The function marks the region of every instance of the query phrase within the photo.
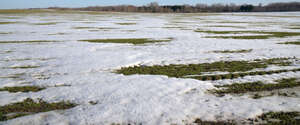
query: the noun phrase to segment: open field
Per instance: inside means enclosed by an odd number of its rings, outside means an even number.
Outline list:
[[[190,14],[126,13],[83,12],[44,10],[0,10],[0,124],[68,124],[75,125],[98,124],[144,124],[148,125],[159,124],[265,124],[285,124],[296,125],[300,123],[300,48],[299,44],[300,36],[299,26],[300,12],[270,13],[197,13]]]

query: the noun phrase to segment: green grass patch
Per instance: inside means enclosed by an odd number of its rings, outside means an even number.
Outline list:
[[[46,23],[35,23],[32,25],[55,25],[59,23],[57,22],[50,22]]]
[[[236,36],[208,36],[204,38],[213,38],[230,39],[262,39],[277,38],[281,38],[293,36],[300,36],[300,32],[277,32],[259,31],[218,31],[202,30],[198,30],[200,29],[194,31],[197,32],[212,34],[243,34],[247,33],[258,34],[265,34],[263,35],[254,35]]]
[[[199,64],[177,65],[170,65],[162,66],[158,65],[152,66],[137,66],[121,68],[120,70],[117,70],[117,73],[120,73],[125,75],[140,74],[162,75],[165,75],[171,77],[183,77],[189,75],[198,75],[202,73],[203,72],[224,71],[234,72],[239,71],[246,71],[251,70],[255,68],[264,68],[268,66],[266,65],[261,63],[244,61],[233,61],[229,62],[221,61],[222,62],[206,63]]]
[[[295,78],[291,78],[287,79],[283,79],[275,81],[278,83],[266,84],[260,81],[256,82],[240,83],[235,83],[228,85],[217,86],[215,87],[220,88],[222,89],[218,89],[208,90],[214,94],[220,95],[229,94],[237,94],[250,92],[254,92],[269,91],[281,89],[287,88],[291,88],[300,86],[300,81]]]
[[[199,118],[195,119],[193,123],[197,125],[234,125],[238,124],[261,125],[299,125],[300,123],[300,118],[299,120],[300,114],[300,112],[294,111],[290,112],[270,112],[264,113],[260,115],[253,119],[250,119],[238,121],[234,120],[222,121],[204,121],[200,119]]]
[[[0,78],[11,78],[15,79],[19,78],[24,75],[26,74],[24,73],[17,73],[15,74],[11,74],[4,76],[0,76]]]
[[[142,66],[124,67],[116,71],[116,73],[124,74],[125,75],[142,74],[161,75],[165,75],[171,77],[185,77],[189,75],[199,75],[204,72],[224,71],[231,72],[242,72],[251,70],[257,68],[265,68],[269,65],[288,65],[292,63],[288,61],[288,58],[274,58],[272,59],[265,59],[250,61],[222,61],[210,63],[192,64],[165,65],[165,66],[156,65],[152,66]]]
[[[72,108],[76,106],[76,104],[68,102],[63,101],[61,102],[52,103],[48,103],[40,99],[39,100],[35,102],[35,101],[29,98],[27,98],[21,102],[13,103],[8,105],[0,106],[0,121],[4,121],[15,118],[28,115],[42,112],[46,112],[54,110],[60,110]]]
[[[0,26],[2,24],[14,24],[18,22],[0,22]]]
[[[114,24],[123,25],[136,25],[138,23],[116,23]]]
[[[241,50],[230,50],[216,51],[212,51],[215,53],[248,53],[254,50],[252,49],[247,49],[249,50],[243,49]]]
[[[12,34],[12,32],[0,32],[0,35]]]
[[[201,119],[197,118],[194,122],[195,124],[200,125],[235,125],[237,124],[232,121],[202,121]]]
[[[204,30],[203,30],[198,29],[194,31],[197,32],[212,34],[240,34],[244,32],[245,31],[218,31]]]
[[[226,39],[268,39],[272,37],[272,35],[255,35],[251,36],[208,36],[204,38],[211,38]]]
[[[287,44],[300,45],[300,41],[296,41],[294,42],[289,42],[277,43],[280,44]]]
[[[0,91],[6,91],[14,93],[19,92],[37,92],[42,90],[46,88],[43,87],[33,86],[19,86],[15,87],[8,87],[0,88]]]
[[[38,68],[41,66],[35,65],[22,65],[20,66],[11,66],[8,68],[13,69],[29,69],[34,68]]]
[[[50,40],[30,40],[26,41],[0,41],[0,44],[4,44],[15,43],[41,43],[54,42],[58,42],[60,41]]]
[[[47,34],[50,35],[67,35],[69,33],[54,33],[52,34]]]
[[[98,104],[98,101],[89,101],[89,104],[94,105]]]
[[[168,42],[172,40],[171,38],[165,39],[157,40],[146,38],[132,38],[130,39],[96,39],[82,40],[78,40],[81,41],[95,43],[128,43],[136,45],[139,44],[151,43],[164,42]]]
[[[268,65],[272,65],[283,66],[290,66],[292,64],[291,59],[292,58],[272,58],[270,59],[256,59],[253,61],[264,63]]]
[[[92,29],[94,30],[89,30],[87,31],[94,32],[99,32],[101,30],[96,30]],[[104,30],[102,31],[106,31],[108,30]]]
[[[292,69],[290,70],[279,70],[263,71],[246,72],[236,73],[223,74],[213,75],[208,75],[194,76],[184,77],[187,78],[191,78],[199,80],[206,81],[212,80],[212,81],[216,80],[229,79],[241,78],[247,76],[263,75],[267,75],[276,74],[287,72],[296,72],[300,71],[300,69]]]
[[[261,125],[299,125],[300,123],[300,121],[299,116],[300,118],[300,113],[298,112],[270,112],[266,113],[261,114],[263,115],[258,116],[258,120],[259,119],[266,122],[268,123],[264,123]]]
[[[290,27],[287,29],[300,29],[300,27]]]
[[[136,32],[138,30],[124,30],[122,31],[129,32]]]
[[[209,25],[205,27],[223,27],[234,28],[238,28],[243,29],[247,27],[240,26],[228,25]]]
[[[277,95],[277,96],[290,97],[298,97],[297,93],[295,91],[293,92],[287,89],[279,89],[281,90],[272,91],[256,92],[255,93],[252,97],[254,99],[259,99],[263,97],[267,97]]]

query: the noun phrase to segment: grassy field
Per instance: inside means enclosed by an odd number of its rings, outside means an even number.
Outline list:
[[[37,102],[29,98],[28,98],[20,102],[2,106],[0,106],[0,121],[2,121],[11,119],[23,116],[30,115],[41,112],[45,112],[49,111],[56,110],[68,109],[76,106],[77,105],[69,102],[63,102],[65,101],[54,103],[48,103],[44,101],[41,99],[40,98]]]
[[[128,13],[41,9],[15,9],[11,10],[0,10],[0,124],[8,125],[27,124],[169,124],[229,125],[250,124],[259,124],[276,125],[280,124],[299,125],[300,99],[299,83],[300,75],[299,20],[299,12],[279,13],[275,12],[263,13],[143,13]]]
[[[291,88],[300,86],[300,83],[298,79],[298,82],[296,78],[291,78],[289,79],[285,79],[277,80],[275,84],[267,84],[260,81],[256,82],[242,83],[234,83],[230,85],[216,86],[218,88],[226,88],[224,89],[209,90],[212,91],[212,93],[220,95],[228,94],[232,93],[233,94],[245,93],[250,92],[267,91],[270,91],[278,89]]]
[[[152,66],[140,66],[128,67],[124,67],[116,71],[116,73],[120,73],[125,75],[140,74],[162,75],[165,75],[171,77],[183,77],[191,75],[201,75],[201,73],[208,72],[220,71],[225,72],[223,71],[232,72],[244,72],[252,70],[258,68],[267,68],[269,64],[270,65],[289,66],[291,63],[288,58],[274,58],[272,59],[259,59],[252,61],[223,61],[211,63],[193,64],[183,65],[185,64],[179,65],[168,65],[162,66],[158,65]]]
[[[81,41],[95,43],[128,43],[136,45],[141,44],[151,43],[164,42],[168,42],[172,40],[172,38],[166,39],[157,40],[146,38],[134,38],[130,39],[96,39],[80,40]]]
[[[6,91],[14,93],[19,92],[37,92],[42,90],[46,88],[34,86],[20,86],[18,87],[8,87],[0,88],[0,91]]]

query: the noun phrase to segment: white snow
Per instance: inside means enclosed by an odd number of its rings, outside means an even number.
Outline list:
[[[0,15],[0,20],[24,22],[22,23],[0,25],[0,32],[12,32],[12,34],[0,34],[0,41],[49,40],[58,40],[63,42],[37,43],[22,43],[0,44],[0,87],[11,86],[36,85],[47,87],[44,91],[24,93],[11,93],[0,91],[0,106],[21,101],[26,98],[41,98],[49,102],[66,100],[80,104],[77,107],[63,111],[54,111],[22,117],[7,121],[0,124],[46,124],[61,125],[68,124],[77,125],[123,123],[166,124],[176,123],[184,125],[183,121],[190,123],[197,118],[208,120],[248,119],[269,111],[300,111],[300,98],[272,96],[259,99],[252,99],[248,95],[240,96],[227,95],[221,98],[207,93],[207,89],[213,89],[216,84],[230,84],[235,82],[264,81],[270,81],[282,78],[299,77],[300,73],[289,72],[278,74],[259,76],[249,76],[233,80],[201,81],[190,79],[169,78],[165,76],[153,75],[134,75],[126,76],[111,72],[122,67],[137,65],[159,65],[213,62],[223,60],[249,60],[265,58],[292,57],[300,58],[300,47],[295,45],[284,45],[275,43],[300,40],[299,36],[284,38],[277,38],[258,40],[243,40],[202,38],[211,34],[193,32],[197,29],[222,30],[242,30],[229,27],[207,27],[207,25],[230,25],[247,27],[245,30],[283,31],[298,32],[294,29],[283,29],[291,24],[300,24],[299,19],[291,16],[300,16],[299,12],[288,13],[241,13],[237,14],[227,13],[218,15],[192,14],[153,14],[131,13],[105,13],[97,15],[81,14],[53,14],[9,15],[18,19],[6,19],[7,15]],[[163,39],[171,37],[175,39],[170,42],[140,45],[105,43],[96,43],[80,42],[77,40],[88,39],[127,38],[144,38]],[[211,53],[216,50],[237,50],[239,49],[253,49],[252,53],[235,53],[231,54]],[[87,29],[74,29],[74,27],[108,27],[116,29],[101,30],[92,32]],[[28,65],[41,66],[37,68],[19,69],[8,68]],[[39,22],[62,22],[55,25],[31,25]],[[191,30],[182,30],[178,28],[167,28],[170,24],[179,27],[184,27]],[[134,22],[138,25],[119,25],[115,23]],[[12,75],[21,73],[20,78],[5,78]],[[248,23],[219,23],[223,21],[234,22],[250,22]],[[99,102],[95,105],[90,105],[89,101]],[[49,35],[47,34],[66,33],[62,35]],[[284,18],[271,16],[289,16]],[[134,32],[125,32],[128,30],[137,30]],[[300,68],[299,64],[292,67]],[[259,24],[267,26],[253,26]],[[266,70],[277,69],[271,67]],[[272,17],[263,17],[268,14]]]

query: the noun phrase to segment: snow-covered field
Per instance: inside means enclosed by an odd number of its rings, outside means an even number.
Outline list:
[[[125,75],[113,73],[114,70],[129,66],[140,65],[159,65],[200,63],[222,61],[263,59],[285,57],[300,58],[300,46],[277,44],[276,43],[299,40],[300,36],[281,38],[259,39],[226,39],[204,38],[206,36],[216,36],[212,34],[194,32],[195,29],[229,31],[241,30],[299,32],[299,29],[289,29],[290,25],[300,25],[300,12],[291,12],[287,13],[236,13],[214,14],[153,14],[131,13],[68,14],[58,13],[12,14],[0,14],[0,22],[18,22],[13,24],[0,24],[0,41],[55,40],[59,42],[31,43],[0,43],[0,88],[8,86],[18,86],[31,85],[47,87],[47,89],[37,92],[21,93],[10,93],[6,91],[0,91],[0,106],[22,101],[27,98],[35,99],[40,98],[48,102],[67,101],[79,104],[75,107],[67,110],[53,111],[26,116],[2,122],[0,124],[68,124],[75,125],[120,123],[143,124],[178,124],[191,123],[197,118],[210,121],[221,120],[244,120],[248,118],[253,118],[263,113],[271,111],[300,111],[300,97],[295,97],[270,96],[257,99],[250,98],[247,94],[239,96],[231,95],[220,97],[207,93],[207,89],[215,89],[214,85],[229,84],[236,82],[265,81],[272,81],[283,78],[300,77],[300,72],[289,72],[270,75],[252,76],[230,80],[206,81],[191,79],[170,78],[160,75]],[[77,40],[90,39],[146,38],[161,39],[173,37],[173,41],[168,42],[140,45],[109,43],[97,43],[81,42]],[[241,49],[254,49],[249,53],[211,53],[217,50],[239,50]],[[21,78],[6,78],[8,75],[21,74]],[[37,68],[11,68],[20,66],[32,66]],[[272,66],[265,70],[280,69],[280,67]],[[117,23],[137,23],[132,25],[121,25]],[[299,63],[289,67],[300,68]],[[94,106],[90,101],[97,102]],[[45,25],[36,25],[39,23],[45,23]],[[54,24],[47,26],[49,22]],[[299,96],[300,91],[296,91]]]

